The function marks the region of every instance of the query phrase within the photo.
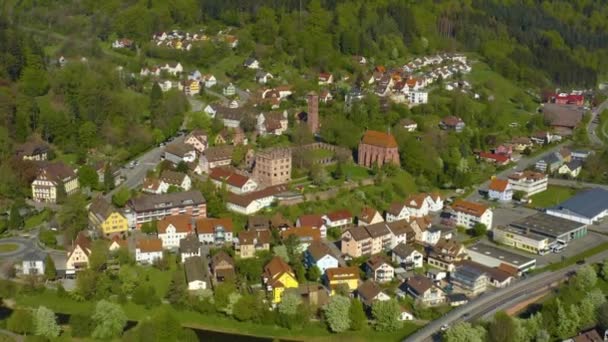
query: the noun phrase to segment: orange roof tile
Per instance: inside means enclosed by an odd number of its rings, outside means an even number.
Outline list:
[[[480,217],[484,214],[488,207],[482,204],[478,203],[461,200],[456,200],[452,206],[453,210],[467,213],[475,216]]]
[[[503,192],[506,190],[509,184],[508,180],[499,179],[497,178],[493,178],[489,186],[489,189],[494,191]]]
[[[142,239],[137,241],[137,248],[141,250],[141,252],[147,253],[152,252],[157,252],[162,251],[162,240],[161,240],[157,238],[151,238],[149,239]]]
[[[166,233],[166,229],[171,225],[175,227],[177,233],[183,233],[192,232],[191,216],[187,215],[171,215],[173,216],[168,216],[158,221],[157,228],[158,233],[162,234]]]
[[[370,130],[365,132],[361,143],[365,144],[388,148],[397,148],[397,143],[394,137],[390,134],[378,131]]]

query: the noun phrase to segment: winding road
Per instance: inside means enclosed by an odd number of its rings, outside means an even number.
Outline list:
[[[597,136],[597,128],[598,124],[594,122],[598,117],[604,110],[608,109],[608,99],[598,106],[591,111],[591,118],[587,126],[587,133],[592,144],[600,146],[604,144],[604,141]],[[608,139],[608,127],[602,127],[601,133]]]

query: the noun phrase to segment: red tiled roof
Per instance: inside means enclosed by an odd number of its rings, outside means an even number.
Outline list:
[[[489,159],[491,159],[497,162],[502,163],[506,162],[510,160],[508,156],[500,154],[496,154],[487,152],[480,152],[479,155],[480,158]]]
[[[162,240],[161,240],[157,238],[151,238],[149,239],[142,239],[137,241],[137,248],[141,250],[142,253],[157,252],[162,251]]]
[[[390,134],[373,130],[369,130],[365,132],[361,143],[365,144],[388,148],[397,148],[397,143],[394,137]]]
[[[347,279],[359,279],[359,269],[355,266],[350,267],[346,267],[326,268],[326,275],[329,282]]]
[[[203,218],[196,221],[197,230],[199,234],[204,233],[213,233],[216,227],[220,226],[223,227],[225,231],[229,232],[233,232],[233,224],[232,219],[228,218],[223,218],[219,219],[215,218]]]
[[[509,184],[508,180],[504,180],[496,178],[493,178],[489,186],[489,189],[494,191],[503,192],[506,190]]]
[[[157,230],[159,234],[164,234],[169,225],[173,225],[178,233],[186,233],[192,231],[191,216],[187,215],[171,215],[173,216],[168,216],[160,220],[157,225]]]
[[[236,187],[241,188],[249,181],[248,177],[241,175],[231,170],[224,168],[215,168],[211,170],[209,176],[210,178],[221,182],[225,182],[230,185]]]
[[[322,218],[321,215],[313,214],[309,214],[307,215],[303,215],[298,218],[300,226],[321,227],[324,223]]]
[[[461,200],[458,200],[453,203],[452,208],[453,210],[467,213],[475,216],[480,217],[484,214],[488,207],[482,204],[478,203]]]
[[[327,214],[327,218],[333,222],[333,221],[337,221],[346,219],[350,219],[353,217],[352,216],[351,212],[345,209],[341,210],[340,210],[332,212]]]
[[[294,235],[300,239],[309,239],[313,241],[318,241],[321,237],[320,231],[318,228],[314,228],[309,226],[303,226],[299,227],[289,228],[285,230],[280,232],[281,237],[284,239],[288,238],[290,235]]]
[[[460,118],[455,116],[445,116],[441,121],[446,125],[451,127],[455,127],[458,123],[460,123],[464,121]]]

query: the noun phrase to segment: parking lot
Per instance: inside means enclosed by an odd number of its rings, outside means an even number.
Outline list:
[[[527,208],[522,206],[518,207],[514,207],[511,205],[504,205],[494,209],[493,212],[493,226],[506,226],[512,222],[523,218],[537,213],[537,211],[533,209]]]

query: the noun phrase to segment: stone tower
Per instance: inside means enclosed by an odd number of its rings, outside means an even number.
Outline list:
[[[309,128],[313,134],[319,133],[319,113],[318,109],[319,97],[315,92],[310,92],[307,96],[307,102],[308,106],[307,113],[307,123]]]

